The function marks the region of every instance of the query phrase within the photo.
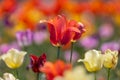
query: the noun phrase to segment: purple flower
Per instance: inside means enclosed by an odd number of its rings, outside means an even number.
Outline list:
[[[70,57],[71,53],[69,49],[68,51],[65,51],[64,57],[67,62],[71,61],[70,60]],[[79,57],[79,54],[77,52],[73,51],[72,60],[73,63],[77,61]]]
[[[5,15],[3,19],[3,24],[4,22],[5,27],[11,27],[9,28],[13,27],[13,23],[10,19],[10,15],[8,14],[6,15]]]
[[[120,48],[119,44],[120,43],[116,42],[112,41],[114,42],[108,42],[101,45],[101,49],[103,52],[107,49],[114,50],[119,50]]]
[[[98,43],[98,39],[95,37],[90,36],[88,37],[82,38],[79,42],[81,46],[88,50],[88,49],[92,49],[96,47],[97,47]]]
[[[19,46],[27,46],[32,44],[33,40],[33,32],[31,30],[27,30],[25,31],[20,31],[16,33],[17,43],[18,41]]]
[[[14,48],[20,50],[20,48],[16,42],[11,42],[13,43],[5,44],[0,45],[0,55],[1,55],[7,52],[9,49]]]
[[[113,26],[111,24],[105,23],[107,24],[102,24],[104,25],[100,26],[99,30],[99,34],[101,38],[107,39],[111,37],[113,35],[114,31]]]
[[[45,31],[38,31],[40,32],[36,32],[35,31],[34,36],[33,38],[35,43],[38,44],[42,44],[47,38],[47,32]]]

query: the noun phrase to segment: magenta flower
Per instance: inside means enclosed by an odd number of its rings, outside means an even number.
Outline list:
[[[100,25],[99,32],[99,34],[101,38],[107,39],[111,37],[113,35],[114,31],[113,26],[111,24],[107,23],[105,25],[104,23],[101,27]]]
[[[115,41],[111,42],[104,43],[101,45],[101,49],[103,52],[108,49],[113,50],[119,50],[120,48],[119,43],[117,42],[113,42]]]
[[[87,37],[83,38],[79,41],[80,45],[81,46],[88,50],[88,49],[92,49],[96,47],[97,47],[98,43],[98,39],[95,37],[90,36],[92,37]]]
[[[16,33],[17,43],[18,41],[19,46],[27,46],[32,44],[33,40],[33,32],[31,30],[27,30],[25,31],[20,31]]]
[[[64,58],[68,63],[70,59],[71,51],[70,50],[66,51],[65,50],[64,56]],[[77,52],[73,51],[72,60],[73,63],[77,61],[79,57],[79,54]]]
[[[40,32],[35,32],[33,38],[35,43],[37,44],[41,44],[47,39],[47,35],[48,36],[46,31],[38,31]]]
[[[11,42],[13,43],[8,43],[7,45],[7,43],[0,45],[0,53],[1,55],[7,52],[9,49],[14,48],[20,50],[20,49],[19,45],[15,42]]]

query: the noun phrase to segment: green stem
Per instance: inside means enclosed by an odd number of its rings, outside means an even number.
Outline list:
[[[57,57],[58,60],[60,57],[60,46],[58,46]]]
[[[18,70],[16,69],[15,68],[14,73],[15,77],[18,78],[19,78]]]
[[[39,80],[39,73],[37,73],[37,80]]]
[[[107,80],[110,80],[110,68],[108,68],[108,75]]]
[[[96,71],[94,74],[94,80],[97,80]]]
[[[73,49],[73,42],[71,42],[71,52],[70,59],[70,63],[72,63],[72,59]]]

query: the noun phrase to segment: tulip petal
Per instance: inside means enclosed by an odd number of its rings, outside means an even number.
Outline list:
[[[73,32],[74,32],[73,35],[73,40],[76,40],[80,38],[83,32],[85,32],[84,25],[82,23],[78,22],[77,22],[74,20],[70,20],[68,24],[71,28],[75,28]]]
[[[46,54],[45,53],[41,55],[38,60],[38,64],[41,66],[39,67],[43,66],[46,61]]]
[[[48,25],[48,29],[50,34],[50,40],[53,46],[54,44],[56,47],[57,43],[57,37],[56,30],[54,25],[50,23],[46,24]]]
[[[75,40],[79,39],[84,32],[85,32],[84,25],[83,24],[79,22],[79,23],[76,24],[76,27],[79,29],[80,33],[75,32],[75,37],[74,35],[73,40]]]
[[[69,30],[65,31],[65,33],[64,31],[63,36],[61,40],[61,44],[64,45],[66,45],[69,41],[70,43],[71,37],[71,35],[69,34],[71,34]]]
[[[41,72],[41,67],[43,67],[45,62],[46,62],[46,54],[45,53],[43,54],[39,57],[38,57],[34,55],[30,55],[30,61],[31,59],[30,65],[33,71],[37,73],[40,72]]]
[[[66,28],[66,23],[67,23],[66,19],[63,15],[59,15],[53,19],[53,23],[56,29],[57,35],[57,41],[59,42],[61,40],[62,34]]]
[[[13,49],[11,49],[5,54],[1,56],[1,57],[6,64],[9,68],[14,68],[12,69],[20,67],[23,62],[24,57],[26,53],[27,52],[19,51],[18,50],[11,48]]]
[[[30,60],[31,64],[33,64],[37,62],[38,58],[37,56],[31,54],[30,56]]]

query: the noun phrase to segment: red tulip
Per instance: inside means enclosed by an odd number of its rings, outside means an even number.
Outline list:
[[[37,73],[41,72],[40,68],[41,69],[42,66],[43,68],[45,61],[46,63],[46,56],[47,55],[43,54],[39,57],[38,57],[34,55],[30,55],[30,59],[31,61],[30,65],[32,69],[35,73]]]
[[[76,33],[75,39],[78,33],[79,35],[81,32],[81,27],[77,26],[77,23],[75,26],[71,25],[71,21],[67,20],[65,16],[61,15],[58,15],[58,16],[53,19],[52,19],[48,21],[47,21],[49,33],[50,33],[50,39],[51,43],[55,46],[58,46],[65,45],[70,42],[73,36],[73,33]]]

